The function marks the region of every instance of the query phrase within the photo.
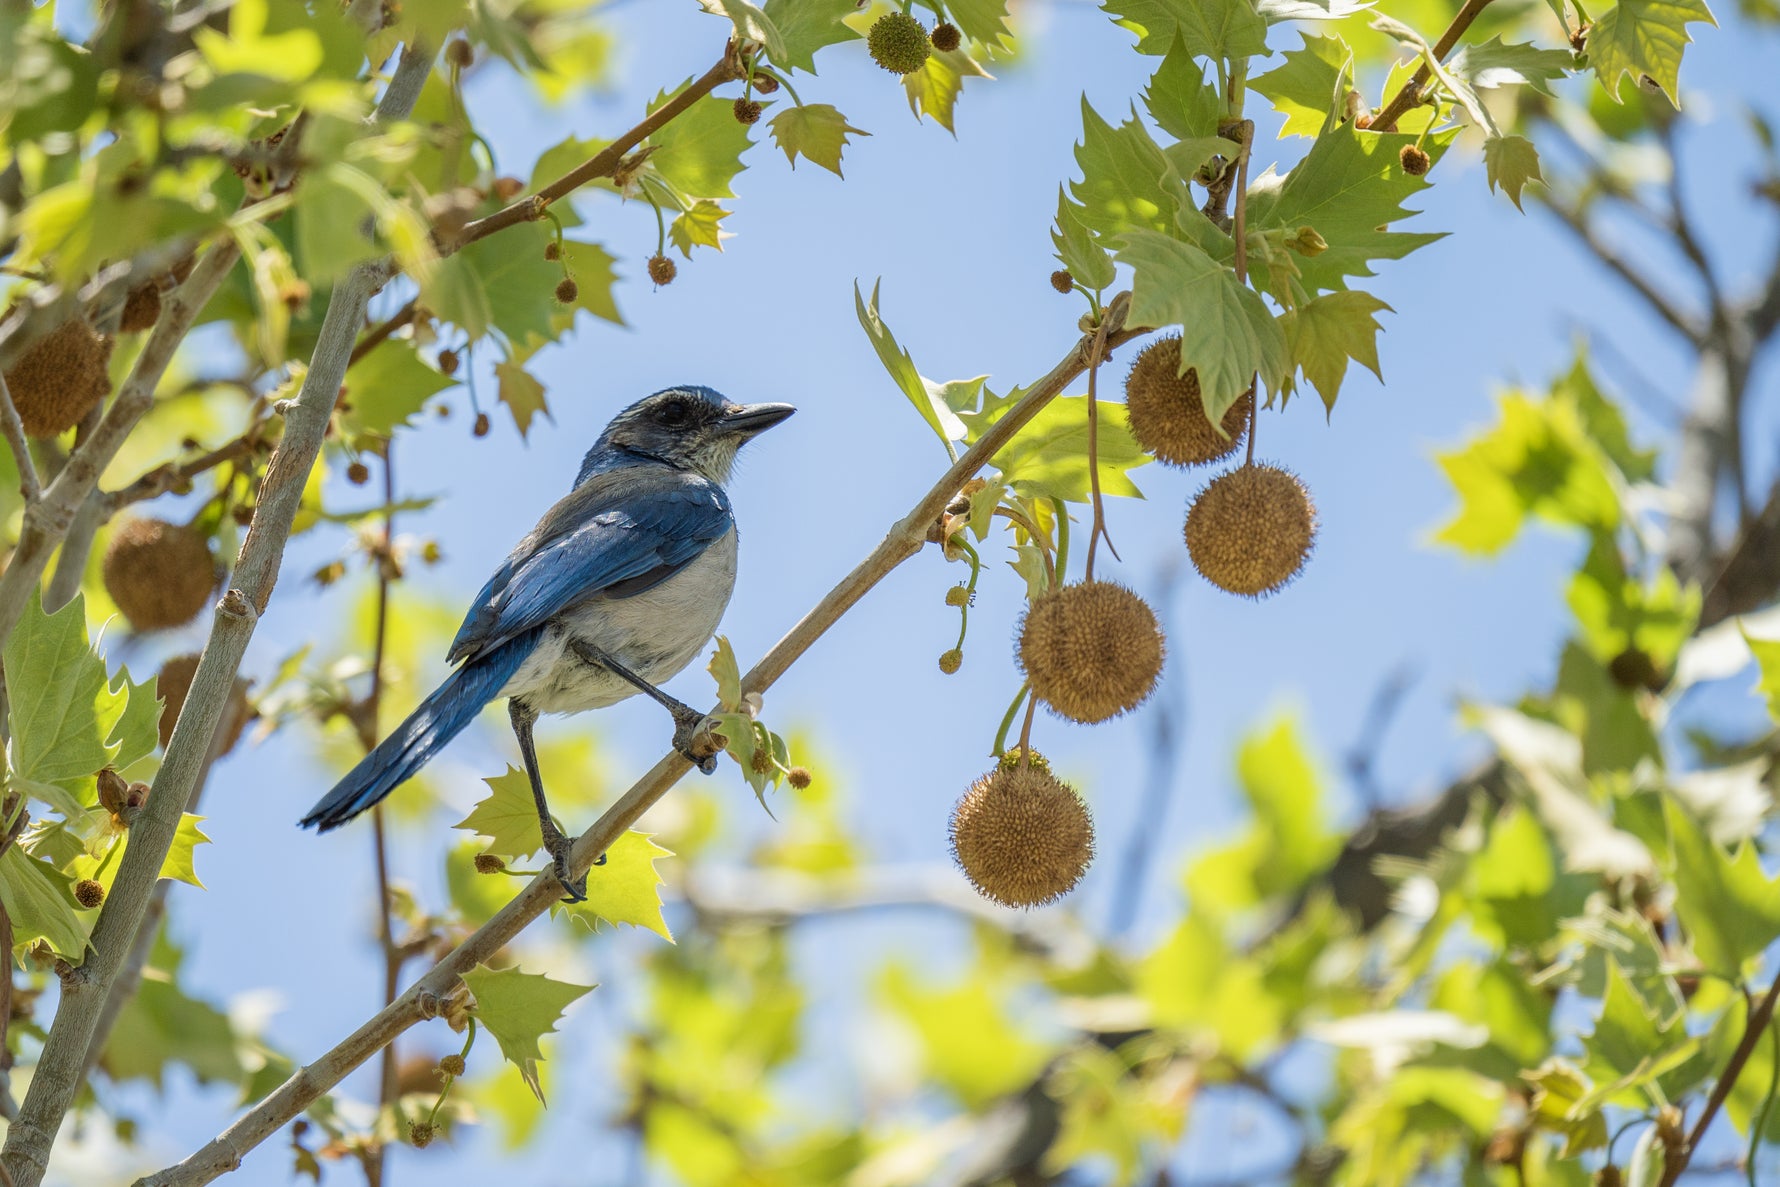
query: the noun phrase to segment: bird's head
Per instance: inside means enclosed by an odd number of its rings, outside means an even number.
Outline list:
[[[788,418],[796,409],[785,403],[734,404],[710,388],[690,385],[664,389],[637,402],[615,416],[585,459],[578,481],[630,458],[642,457],[701,474],[722,485],[728,478],[738,449],[756,435]]]

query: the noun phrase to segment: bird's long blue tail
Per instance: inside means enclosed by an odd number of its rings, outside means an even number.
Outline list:
[[[472,721],[489,701],[493,700],[535,647],[541,631],[531,630],[470,661],[456,671],[397,728],[348,773],[302,820],[301,824],[324,832],[343,824],[374,805],[415,774]]]

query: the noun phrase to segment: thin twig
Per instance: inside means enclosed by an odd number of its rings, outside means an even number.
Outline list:
[[[1700,1115],[1689,1134],[1683,1150],[1669,1152],[1658,1187],[1672,1187],[1685,1171],[1717,1114],[1730,1094],[1765,1030],[1772,1021],[1776,1005],[1780,1000],[1780,975],[1776,977],[1759,1003],[1748,1015],[1744,1033],[1713,1088]]]
[[[108,517],[125,507],[182,487],[196,477],[225,464],[247,460],[261,448],[262,422],[257,422],[242,435],[218,447],[188,461],[157,466],[126,486],[101,496],[104,514]]]
[[[412,321],[418,305],[418,297],[410,299],[394,314],[364,335],[355,346],[349,358],[349,366],[358,362],[367,354],[387,339],[396,331]]]
[[[238,1167],[245,1155],[407,1029],[437,1014],[463,974],[490,958],[560,898],[560,886],[553,872],[542,873],[393,1002],[316,1060],[302,1068],[216,1138],[178,1164],[140,1179],[137,1187],[196,1187]],[[965,482],[990,461],[1040,411],[1084,370],[1093,339],[1085,337],[940,477],[860,564],[823,597],[742,679],[742,692],[764,692],[890,572],[922,550],[929,530]],[[674,752],[662,758],[574,843],[569,863],[571,876],[579,876],[691,768],[687,760]],[[1107,343],[1114,347],[1149,330],[1122,326],[1130,295],[1122,293],[1108,305]]]
[[[1421,99],[1422,89],[1432,76],[1432,71],[1425,59],[1413,75],[1373,119],[1370,130],[1381,132],[1395,132],[1397,120]],[[1433,47],[1435,60],[1443,61],[1477,17],[1492,0],[1467,0]]]
[[[1088,464],[1093,517],[1087,551],[1084,580],[1090,583],[1094,580],[1096,548],[1100,538],[1105,537],[1109,551],[1118,559],[1116,551],[1107,533],[1103,501],[1098,472],[1099,466],[1097,448],[1097,375],[1105,347],[1105,319],[1101,318],[1094,337],[1088,365],[1087,423],[1088,431]]]
[[[378,580],[370,690],[362,719],[367,752],[374,747],[380,735],[379,718],[384,683],[389,597],[392,572],[395,508],[393,465],[393,439],[383,442],[383,484],[384,506],[382,547],[377,560]],[[404,958],[394,941],[386,823],[382,804],[373,808],[373,840],[378,896],[378,937],[384,964],[382,1002],[385,1007],[395,999]],[[396,1048],[393,1043],[384,1049],[380,1072],[379,1116],[395,1102],[398,1094]],[[375,1136],[365,1157],[365,1171],[370,1187],[381,1187],[387,1146]]]
[[[0,372],[0,428],[15,458],[20,480],[20,490],[27,504],[37,501],[41,496],[42,488],[33,458],[30,452],[23,426],[4,374]]]

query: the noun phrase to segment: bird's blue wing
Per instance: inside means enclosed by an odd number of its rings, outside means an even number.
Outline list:
[[[660,476],[619,472],[587,481],[549,511],[535,532],[510,555],[479,595],[452,644],[449,660],[469,659],[546,622],[569,607],[594,596],[625,597],[641,593],[677,573],[734,527],[727,496],[715,484],[674,474]]]

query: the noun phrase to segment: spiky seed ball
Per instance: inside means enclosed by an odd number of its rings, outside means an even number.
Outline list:
[[[787,776],[787,781],[794,790],[807,790],[812,783],[812,776],[808,769],[800,766],[794,766],[789,769]]]
[[[763,747],[756,747],[751,754],[749,761],[749,767],[753,773],[764,775],[772,771],[774,764],[773,756],[769,750]]]
[[[450,348],[440,351],[437,358],[438,368],[442,374],[449,376],[455,375],[460,365],[460,356],[458,352]]]
[[[493,874],[505,871],[506,865],[502,858],[492,853],[477,853],[474,859],[474,867],[479,874]]]
[[[157,727],[163,749],[168,743],[190,689],[200,657],[195,652],[171,657],[162,666],[156,678],[156,695],[164,703]],[[250,682],[237,676],[225,706],[223,720],[219,727],[222,738],[218,756],[230,753],[255,714],[247,698]]]
[[[1052,902],[1074,889],[1094,857],[1094,833],[1091,819],[1078,793],[1049,773],[1032,765],[991,771],[978,778],[957,802],[949,827],[953,857],[980,895],[1008,907],[1032,907]]]
[[[455,1077],[463,1075],[466,1069],[466,1064],[463,1056],[456,1054],[448,1054],[440,1059],[438,1063],[438,1071],[445,1075]]]
[[[92,909],[101,905],[105,897],[105,890],[102,884],[95,880],[85,879],[76,883],[74,890],[74,895],[78,904],[84,909]]]
[[[446,55],[449,63],[460,69],[466,69],[474,63],[474,49],[467,40],[459,38],[449,42],[446,48]]]
[[[353,461],[347,468],[347,478],[353,485],[364,485],[370,479],[370,471],[368,466],[361,461]]]
[[[161,300],[157,282],[151,279],[128,293],[119,324],[119,331],[125,333],[133,333],[151,329],[158,319],[161,308]]]
[[[1017,658],[1035,694],[1060,716],[1081,723],[1097,723],[1137,707],[1153,692],[1162,667],[1165,648],[1163,635],[1149,606],[1132,591],[1114,583],[1095,581],[1069,585],[1041,596],[1028,608],[1019,630]]]
[[[965,607],[971,602],[971,591],[966,585],[957,585],[947,589],[945,597],[945,605],[953,607]]]
[[[933,29],[930,35],[930,41],[933,48],[942,52],[948,52],[958,49],[962,41],[961,32],[957,27],[949,22],[942,22]]]
[[[1050,274],[1050,284],[1058,292],[1066,295],[1074,291],[1074,279],[1071,273],[1066,269],[1059,269]]]
[[[1236,401],[1221,418],[1223,434],[1213,427],[1205,412],[1197,372],[1191,368],[1180,376],[1180,339],[1176,336],[1161,339],[1147,346],[1136,358],[1126,381],[1126,400],[1129,426],[1139,445],[1164,463],[1184,467],[1209,463],[1233,453],[1242,441],[1253,406],[1252,391]]]
[[[564,277],[556,286],[554,295],[557,302],[565,305],[574,303],[578,297],[578,285],[571,277]]]
[[[190,528],[155,519],[132,519],[123,524],[113,535],[102,562],[102,575],[106,591],[138,632],[178,626],[192,619],[206,604],[216,583],[215,564],[204,536]]]
[[[762,110],[762,104],[754,100],[738,97],[734,102],[732,108],[735,120],[744,125],[751,125],[757,122],[760,118]]]
[[[490,430],[490,421],[488,415],[483,412],[478,412],[473,423],[473,437],[480,438],[487,436]]]
[[[552,239],[544,246],[543,257],[546,261],[556,261],[560,259],[562,254],[560,241]]]
[[[671,258],[661,254],[651,256],[647,263],[647,272],[653,283],[658,287],[671,284],[677,275],[677,266]]]
[[[961,669],[962,655],[961,650],[955,648],[942,653],[939,658],[938,664],[942,672],[949,675],[954,674]]]
[[[1316,531],[1315,509],[1306,486],[1291,472],[1273,465],[1259,464],[1238,468],[1214,478],[1192,502],[1183,528],[1187,549],[1197,570],[1211,583],[1233,594],[1258,597],[1282,588],[1301,570],[1311,551]]]
[[[758,94],[769,95],[776,93],[780,86],[778,79],[770,74],[761,72],[755,74],[752,79],[753,90]]]
[[[914,17],[906,13],[892,11],[879,18],[868,31],[868,50],[873,60],[884,69],[898,75],[906,75],[922,69],[931,53],[932,47],[926,31]]]
[[[1428,153],[1416,145],[1408,144],[1402,147],[1399,154],[1400,162],[1404,172],[1412,176],[1424,176],[1431,168],[1431,160]]]
[[[430,1122],[415,1122],[410,1125],[409,1136],[411,1144],[417,1148],[424,1148],[430,1144],[436,1134],[436,1127]]]
[[[34,438],[52,438],[80,423],[111,388],[107,369],[113,340],[97,333],[86,320],[76,316],[37,341],[4,376],[26,433]]]

